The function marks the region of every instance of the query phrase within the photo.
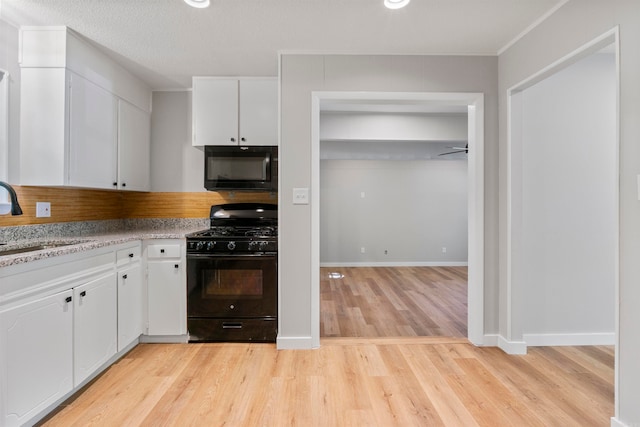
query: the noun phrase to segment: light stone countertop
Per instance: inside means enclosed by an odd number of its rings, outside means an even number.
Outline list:
[[[68,254],[76,253],[89,250],[138,240],[157,239],[180,239],[193,232],[200,231],[204,227],[190,226],[190,227],[158,229],[159,228],[150,229],[130,230],[91,235],[83,235],[79,237],[59,237],[17,240],[9,242],[5,245],[0,246],[0,268]],[[34,246],[37,245],[54,245],[48,248],[7,255],[3,255],[4,251]],[[61,244],[64,246],[54,246]]]

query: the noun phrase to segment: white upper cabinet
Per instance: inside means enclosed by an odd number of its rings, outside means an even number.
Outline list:
[[[277,78],[241,78],[193,77],[193,146],[218,145],[278,145],[278,93]]]
[[[150,189],[149,163],[151,91],[145,84],[94,47],[76,33],[64,27],[21,27],[20,32],[21,100],[20,185],[46,185],[146,191]]]
[[[150,187],[150,114],[123,100],[118,100],[118,107],[118,186],[122,189],[140,191],[148,191]]]
[[[70,75],[69,140],[69,162],[68,183],[73,186],[99,188],[111,188],[116,179],[117,159],[118,152],[117,125],[117,99],[111,93],[97,85],[75,74]]]

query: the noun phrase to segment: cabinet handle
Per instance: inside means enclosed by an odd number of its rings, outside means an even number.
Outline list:
[[[176,269],[180,268],[179,267],[179,264],[175,264],[174,267]]]
[[[164,254],[165,253],[165,249],[160,249],[160,253]]]
[[[86,295],[86,291],[82,291],[80,294],[81,297],[85,297]]]
[[[113,186],[117,186],[117,182],[113,182],[112,186],[113,184]]]
[[[122,277],[123,279],[127,279],[128,275],[126,274],[125,273]]]
[[[134,256],[133,252],[132,254],[131,252],[128,256],[131,258],[135,257]]]
[[[70,296],[66,298],[65,301],[66,303],[70,303],[72,301],[72,297]]]

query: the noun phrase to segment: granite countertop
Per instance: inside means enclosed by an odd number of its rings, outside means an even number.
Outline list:
[[[204,229],[199,224],[180,227],[155,227],[148,229],[139,229],[92,234],[84,234],[79,237],[66,236],[46,238],[29,238],[8,241],[5,245],[0,245],[0,268],[35,261],[42,259],[85,251],[102,247],[124,243],[137,240],[156,239],[183,239],[187,234]],[[41,245],[43,249],[33,250],[3,256],[3,252],[30,247]]]

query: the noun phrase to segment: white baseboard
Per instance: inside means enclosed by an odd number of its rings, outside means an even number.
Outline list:
[[[498,347],[499,343],[499,335],[497,334],[484,334],[482,344],[479,346],[485,346],[490,347],[490,346],[494,347]]]
[[[594,345],[615,345],[615,332],[609,333],[584,333],[562,334],[523,334],[523,339],[527,346],[571,346]]]
[[[312,337],[282,337],[278,336],[276,340],[277,348],[279,350],[305,350],[314,349]]]
[[[140,343],[187,343],[189,339],[189,335],[185,334],[186,335],[159,335],[155,336],[143,335],[140,338]]]
[[[454,261],[450,262],[438,261],[432,262],[321,262],[319,267],[445,267],[468,266],[468,261]]]
[[[498,347],[508,354],[513,355],[522,355],[527,354],[527,343],[523,341],[507,341],[503,336],[498,336]]]
[[[611,417],[611,421],[610,426],[613,427],[630,427],[620,421],[616,418],[615,417]]]

